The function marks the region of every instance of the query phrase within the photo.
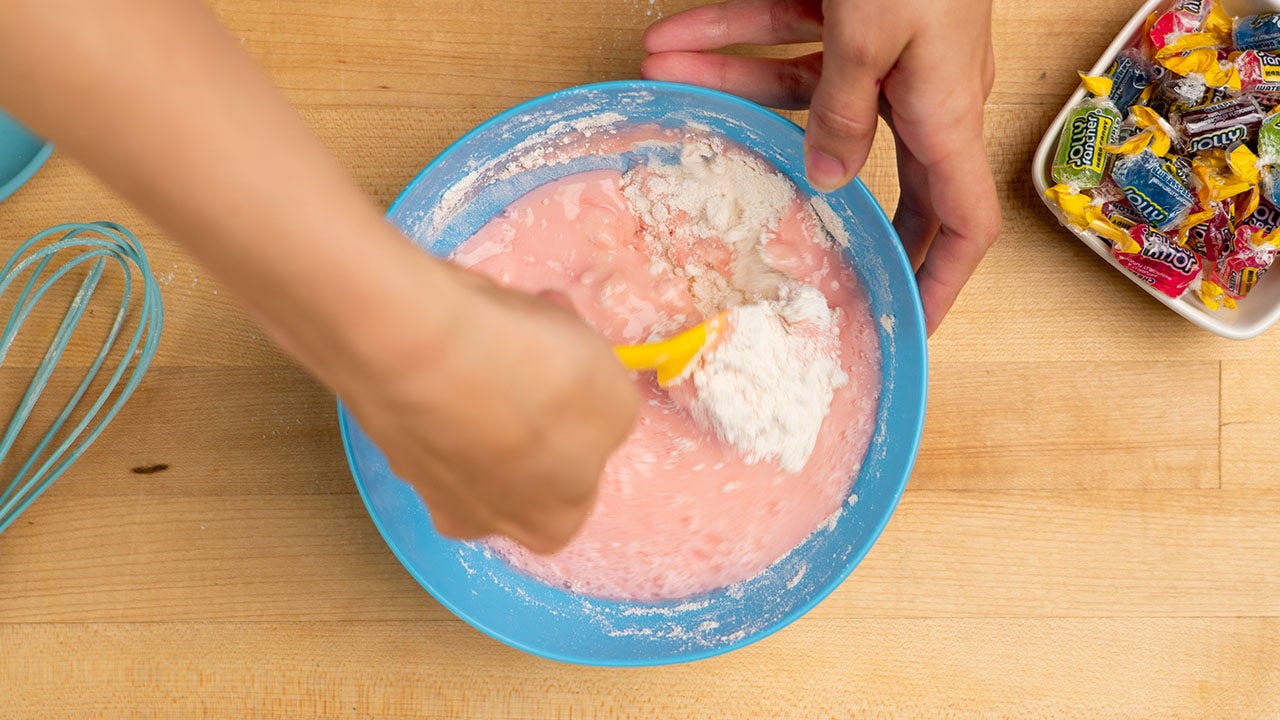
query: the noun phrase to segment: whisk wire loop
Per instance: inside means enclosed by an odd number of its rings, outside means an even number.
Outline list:
[[[111,222],[63,224],[55,226],[26,240],[0,270],[0,297],[21,282],[21,289],[0,335],[0,367],[6,360],[24,324],[47,293],[70,274],[82,269],[85,274],[0,440],[0,468],[4,467],[88,310],[105,274],[114,262],[124,278],[121,299],[104,341],[65,405],[0,493],[0,534],[96,441],[140,384],[156,353],[163,323],[163,308],[159,287],[140,242],[128,229]],[[89,392],[120,343],[137,295],[141,295],[135,328],[117,357],[121,358],[94,397]],[[88,395],[94,399],[70,429],[61,433]]]

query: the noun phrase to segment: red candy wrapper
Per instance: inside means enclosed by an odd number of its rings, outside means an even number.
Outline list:
[[[1247,92],[1260,93],[1271,95],[1280,92],[1280,55],[1259,51],[1250,50],[1240,54],[1235,60],[1242,82],[1242,89]]]
[[[1271,266],[1280,248],[1269,243],[1255,244],[1250,240],[1262,231],[1257,227],[1243,226],[1236,231],[1232,251],[1218,261],[1216,271],[1216,281],[1230,297],[1238,300],[1244,298]]]
[[[1237,235],[1233,230],[1230,214],[1224,211],[1217,214],[1206,223],[1206,252],[1205,257],[1210,267],[1215,267],[1226,257],[1235,251],[1237,244]]]
[[[1199,274],[1201,266],[1200,259],[1190,250],[1181,246],[1174,240],[1147,225],[1141,225],[1130,230],[1129,234],[1138,246],[1138,252],[1129,252],[1118,246],[1113,246],[1112,251],[1117,261],[1147,283],[1171,298],[1180,297]]]
[[[1157,16],[1150,29],[1149,37],[1153,46],[1157,51],[1176,41],[1184,35],[1198,31],[1203,27],[1211,9],[1211,0],[1176,0],[1170,8]]]
[[[1206,267],[1215,267],[1219,259],[1230,253],[1234,248],[1234,236],[1230,214],[1225,207],[1218,207],[1214,215],[1203,223],[1192,228],[1188,233],[1186,246],[1202,259]]]

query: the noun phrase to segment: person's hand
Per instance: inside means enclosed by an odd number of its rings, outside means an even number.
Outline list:
[[[386,454],[395,474],[413,484],[428,506],[433,521],[440,533],[460,539],[502,534],[537,552],[552,552],[567,543],[591,511],[604,462],[629,433],[637,413],[638,393],[606,342],[560,303],[503,289],[488,280],[460,270],[447,269],[447,291],[425,271],[432,295],[406,307],[393,308],[373,337],[354,339],[378,343],[379,368],[342,381],[340,391],[365,429]],[[424,302],[447,308],[442,326],[423,321]]]
[[[400,235],[202,3],[123,0],[66,3],[26,0],[0,3],[0,106],[77,158],[147,213],[220,279],[278,344],[344,399],[399,475],[418,489],[442,533],[462,538],[502,533],[538,552],[565,544],[590,511],[604,462],[629,431],[637,411],[637,392],[607,344],[569,311],[551,302],[502,290],[489,281],[431,258]],[[173,182],[174,177],[203,178],[199,187]]]
[[[682,12],[653,24],[644,35],[644,48],[651,54],[641,67],[645,78],[691,83],[728,91],[773,107],[810,110],[806,139],[806,166],[811,185],[826,192],[848,183],[866,163],[880,113],[895,132],[901,196],[893,222],[915,269],[930,333],[936,328],[1000,231],[1001,219],[992,175],[983,147],[982,114],[994,78],[990,0],[731,0]],[[736,57],[707,52],[738,44],[771,45],[823,41],[823,52],[787,60]]]

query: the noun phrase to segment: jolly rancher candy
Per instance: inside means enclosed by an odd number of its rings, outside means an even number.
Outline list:
[[[1272,165],[1268,165],[1262,169],[1261,176],[1261,180],[1262,196],[1273,205],[1280,204],[1280,166]]]
[[[1126,231],[1145,223],[1145,219],[1139,214],[1124,200],[1105,201],[1100,207],[1102,214],[1109,222]]]
[[[1267,165],[1280,164],[1280,112],[1274,112],[1265,118],[1258,131],[1257,154],[1262,164]]]
[[[1051,173],[1057,184],[1045,193],[1065,224],[1108,241],[1116,261],[1162,294],[1176,298],[1193,290],[1209,309],[1234,308],[1280,255],[1280,12],[1233,19],[1217,0],[1165,0],[1163,9],[1149,15],[1142,37],[1115,57],[1104,76],[1080,76],[1091,98],[1072,108],[1062,129]]]
[[[1230,91],[1226,88],[1209,87],[1202,80],[1174,76],[1160,85],[1151,102],[1153,108],[1166,117],[1172,117],[1192,110],[1221,102],[1230,98]]]
[[[1146,59],[1139,48],[1131,48],[1119,54],[1106,73],[1112,81],[1112,87],[1109,98],[1121,113],[1127,112],[1149,86],[1163,74],[1163,70]]]
[[[1200,256],[1203,264],[1211,268],[1216,267],[1219,261],[1235,250],[1235,234],[1232,227],[1230,213],[1222,207],[1216,207],[1213,216],[1206,221],[1194,227],[1189,231],[1186,246]]]
[[[1260,50],[1265,51],[1280,50],[1280,14],[1267,13],[1247,17],[1237,18],[1234,22],[1233,37],[1237,50],[1243,51],[1250,50]]]
[[[1183,155],[1175,155],[1169,154],[1162,159],[1162,166],[1175,177],[1185,185],[1190,185],[1193,177],[1192,172],[1193,168],[1192,161]]]
[[[1186,152],[1193,153],[1217,147],[1227,147],[1252,138],[1266,115],[1252,98],[1246,96],[1231,99],[1186,112],[1180,116],[1178,125],[1186,140]]]
[[[1266,241],[1256,243],[1244,238],[1238,238],[1233,252],[1220,260],[1217,267],[1216,282],[1230,298],[1241,299],[1245,297],[1272,265],[1280,248]]]
[[[1155,17],[1148,36],[1154,48],[1158,50],[1177,41],[1180,37],[1200,30],[1209,16],[1211,8],[1211,0],[1175,0],[1169,9]]]
[[[1055,182],[1071,186],[1076,189],[1096,188],[1104,179],[1110,154],[1105,148],[1114,141],[1116,131],[1122,119],[1120,113],[1107,98],[1093,98],[1083,102],[1070,113],[1064,125],[1052,170],[1052,176]]]
[[[1280,228],[1280,209],[1268,201],[1264,200],[1258,204],[1253,213],[1244,220],[1244,223],[1260,227],[1267,232]]]
[[[1257,94],[1273,95],[1280,92],[1280,56],[1268,52],[1249,50],[1236,57],[1235,62],[1241,77],[1242,90]]]
[[[1117,261],[1147,283],[1169,297],[1179,298],[1200,274],[1201,266],[1199,258],[1190,250],[1179,245],[1176,241],[1146,225],[1140,225],[1130,230],[1129,234],[1135,243],[1129,247],[1113,246],[1112,251]]]
[[[1167,230],[1175,228],[1184,220],[1196,202],[1196,196],[1166,167],[1166,163],[1149,151],[1143,151],[1137,155],[1118,158],[1113,169],[1112,177],[1121,189],[1127,201],[1150,225],[1159,230]]]

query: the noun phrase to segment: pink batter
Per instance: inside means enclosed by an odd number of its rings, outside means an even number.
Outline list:
[[[880,382],[878,341],[867,299],[838,252],[821,240],[796,201],[764,248],[769,262],[787,275],[821,289],[831,306],[839,309],[843,364],[850,383],[838,389],[813,453],[802,473],[784,475],[774,462],[746,465],[736,450],[702,428],[647,375],[635,377],[644,401],[636,430],[606,465],[597,505],[582,531],[565,550],[551,556],[537,556],[502,538],[490,543],[511,564],[550,584],[593,596],[648,601],[684,598],[749,579],[792,550],[842,506],[872,435]],[[572,175],[538,188],[512,204],[457,250],[453,260],[525,292],[557,289],[567,294],[585,320],[615,344],[643,342],[655,331],[669,335],[672,318],[683,318],[682,328],[700,321],[688,281],[671,276],[656,277],[652,250],[620,189],[621,174],[604,170]],[[708,272],[724,273],[730,251],[718,242],[702,242],[675,249],[676,262],[702,264]]]

